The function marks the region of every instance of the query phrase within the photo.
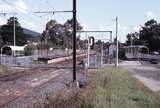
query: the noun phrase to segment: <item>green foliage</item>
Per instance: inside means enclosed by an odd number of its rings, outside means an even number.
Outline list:
[[[125,49],[124,48],[120,48],[119,51],[118,57],[123,60],[126,59],[125,53]]]
[[[159,24],[156,20],[152,19],[148,21],[143,25],[145,26],[142,26],[140,31],[139,32],[131,33],[127,35],[127,39],[126,43],[127,45],[131,45],[131,39],[133,44],[134,45],[143,45],[147,46],[150,50],[151,51],[160,50],[160,46],[159,48],[160,44],[160,22]]]
[[[131,45],[131,43],[134,45],[141,45],[141,40],[139,40],[139,34],[140,33],[137,32],[133,33],[127,34],[127,39],[126,43],[127,45]]]
[[[26,43],[27,42],[25,37],[24,34],[22,27],[21,28],[19,21],[18,23],[18,18],[14,17],[12,17],[9,19],[8,20],[7,24],[3,25],[2,26],[0,30],[0,35],[2,40],[2,44],[4,45],[8,44],[6,45],[13,45],[14,43],[14,35],[13,24],[15,18],[15,29],[16,41],[16,45],[21,46],[25,45]]]
[[[36,46],[34,45],[29,45],[25,47],[24,50],[24,55],[27,56],[32,55],[34,50],[36,49]]]
[[[99,73],[99,74],[96,80],[98,82],[94,83],[97,85],[95,92],[95,93],[93,96],[93,103],[95,107],[93,108],[108,108],[106,107],[113,108],[129,108],[127,107],[136,108],[159,108],[160,106],[159,101],[160,103],[160,96],[152,92],[145,87],[144,86],[141,82],[138,81],[130,75],[127,71],[128,70],[120,69],[116,69],[108,68]]]
[[[37,45],[37,49],[49,49],[51,45],[52,44],[46,43],[46,45],[43,41],[42,43],[38,43]]]
[[[64,47],[71,48],[72,46],[72,35],[73,25],[72,21],[73,22],[71,18],[70,20],[68,20],[63,24],[58,23],[56,20],[51,20],[46,24],[46,28],[43,32],[40,38],[42,39],[40,40],[46,44],[47,43],[53,44],[51,45],[56,46],[64,48]],[[78,23],[78,20],[77,22],[77,30],[82,30],[82,26]],[[77,40],[79,40],[78,37]]]

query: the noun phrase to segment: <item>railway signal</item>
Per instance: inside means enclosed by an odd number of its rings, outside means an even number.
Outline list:
[[[94,45],[95,38],[92,36],[91,35],[88,39],[88,50],[87,54],[88,52],[87,56],[88,55],[87,59],[88,63],[87,65],[89,68],[90,60],[90,48],[93,44]],[[112,39],[113,39],[112,35],[112,31],[108,31],[106,30],[102,31],[96,30],[91,30],[87,31],[78,31],[76,32],[82,33],[86,33],[87,36],[87,33],[110,33],[110,38],[109,41],[110,39],[110,43],[112,43]],[[103,45],[102,43],[102,47],[103,49]],[[101,52],[103,53],[103,51]],[[103,56],[103,54],[101,55]],[[103,58],[104,57],[102,57],[102,58]],[[101,61],[102,61],[102,60],[101,59]],[[102,62],[101,63],[102,65]]]
[[[94,40],[95,40],[93,36],[89,36],[91,37],[88,37],[88,68],[90,65],[90,50],[91,48],[94,44]]]
[[[90,36],[89,39],[89,43],[90,47],[93,47],[94,46],[94,42],[95,40],[93,36]]]

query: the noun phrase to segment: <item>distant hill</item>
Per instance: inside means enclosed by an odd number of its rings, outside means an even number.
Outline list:
[[[36,42],[38,41],[41,35],[41,33],[36,32],[32,30],[26,29],[28,28],[23,28],[24,33],[26,38],[27,38],[27,41]],[[1,27],[3,25],[0,25],[0,29]]]
[[[32,30],[26,29],[28,28],[23,28],[24,33],[28,41],[33,41],[34,42],[38,41],[41,35],[41,34]]]

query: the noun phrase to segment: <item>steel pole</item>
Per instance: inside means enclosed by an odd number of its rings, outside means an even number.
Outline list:
[[[110,33],[110,41],[112,44],[112,30]]]
[[[90,65],[90,48],[89,37],[88,39],[88,55],[87,53],[88,57],[88,68]]]
[[[73,0],[73,81],[76,81],[76,0]]]
[[[132,38],[132,34],[131,37],[131,53],[133,58],[133,49],[132,48],[133,44],[132,41],[133,43]]]
[[[15,15],[13,18],[13,26],[14,34],[13,32],[14,38],[14,46],[16,46],[16,42],[15,29]],[[15,51],[14,49],[14,56],[16,56]]]
[[[104,57],[103,50],[103,43],[102,41],[101,52],[101,67],[103,67],[103,55]]]
[[[118,67],[118,17],[116,17],[116,67]]]

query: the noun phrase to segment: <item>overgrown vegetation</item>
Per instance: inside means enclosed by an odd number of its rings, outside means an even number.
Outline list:
[[[46,100],[47,100],[43,105],[39,105],[38,108],[160,108],[160,97],[146,88],[146,87],[137,80],[130,75],[126,70],[120,69],[115,69],[109,68],[111,69],[105,69],[97,73],[96,76],[90,85],[86,88],[81,90],[80,92],[73,96],[67,97],[69,98],[64,97],[64,94],[58,95],[53,97],[51,96],[47,96]]]
[[[148,21],[143,25],[145,26],[141,26],[140,30],[137,32],[133,33],[129,33],[127,36],[126,46],[127,45],[131,45],[131,43],[134,45],[144,45],[148,47],[150,51],[159,51],[160,49],[159,45],[160,47],[160,23],[153,19],[152,19]]]
[[[31,45],[26,46],[24,49],[24,54],[25,56],[29,56],[35,53],[33,52],[36,48],[36,46],[31,44]]]
[[[56,46],[64,48],[72,48],[72,36],[73,22],[72,24],[73,20],[72,19],[68,19],[64,24],[62,24],[56,21],[57,20],[52,20],[48,21],[46,25],[46,29],[45,29],[40,37],[41,42],[44,42],[46,44],[48,43],[52,45],[52,46]],[[78,21],[76,22],[77,26],[76,29],[78,30],[82,30],[83,28],[79,22]],[[80,41],[83,41],[79,39],[81,38],[78,38],[77,36],[77,41],[78,43],[76,44],[80,44]]]

